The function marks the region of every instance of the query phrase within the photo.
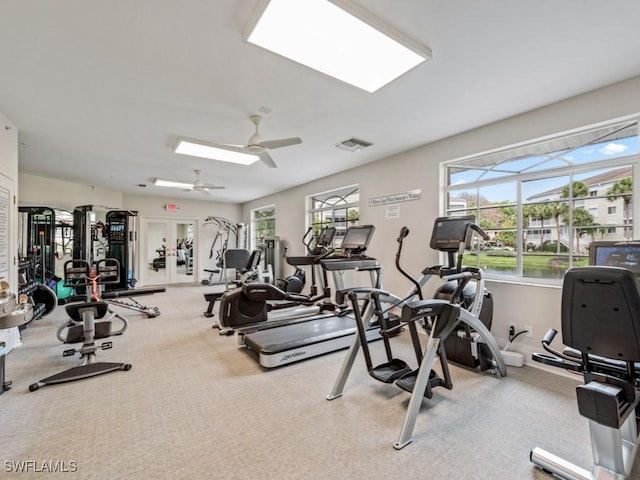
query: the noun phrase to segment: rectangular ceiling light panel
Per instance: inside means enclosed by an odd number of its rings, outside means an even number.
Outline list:
[[[156,186],[167,187],[171,187],[187,189],[193,189],[193,184],[178,182],[156,178],[154,180],[154,185]]]
[[[249,165],[260,159],[258,155],[247,153],[240,151],[241,147],[231,147],[233,150],[226,149],[218,145],[198,140],[183,138],[178,138],[174,150],[175,153],[228,162],[245,165]]]
[[[245,40],[369,92],[374,92],[431,57],[431,50],[396,31],[349,0],[261,0],[244,36]]]

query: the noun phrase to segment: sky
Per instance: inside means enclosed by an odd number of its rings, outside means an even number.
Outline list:
[[[501,165],[500,169],[521,170],[529,166],[535,166],[526,171],[542,171],[549,168],[556,168],[571,165],[576,165],[630,155],[638,153],[638,135],[622,139],[585,146],[571,151],[561,157],[565,160],[553,159],[536,166],[535,165],[543,161],[544,157],[540,156],[530,157],[512,162]],[[505,178],[505,184],[499,184],[481,188],[480,194],[491,202],[516,201],[516,181],[508,182],[508,174],[500,173],[484,174],[481,179],[500,178]],[[562,177],[526,182],[523,186],[523,199],[527,198],[534,194],[560,187],[569,184],[568,176],[564,175]],[[452,177],[452,184],[457,185],[463,185],[476,180],[480,172],[476,170],[465,172],[455,173]],[[574,176],[574,181],[590,177],[604,171],[601,169]]]

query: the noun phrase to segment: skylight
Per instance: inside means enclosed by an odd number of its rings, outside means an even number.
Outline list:
[[[431,50],[381,22],[363,9],[349,0],[262,0],[244,35],[245,40],[371,93],[376,91],[418,65],[431,58]]]

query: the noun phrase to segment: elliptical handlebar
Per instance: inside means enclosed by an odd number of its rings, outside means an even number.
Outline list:
[[[420,283],[407,272],[404,270],[400,264],[401,253],[404,239],[409,235],[410,231],[408,227],[403,226],[400,231],[397,241],[399,245],[396,254],[395,263],[397,270],[415,286],[416,292],[420,300],[423,300],[422,287],[421,289]]]
[[[478,235],[482,237],[482,239],[486,241],[490,240],[490,236],[480,227],[477,224],[473,223],[469,223],[467,227],[467,228],[472,230],[478,233]]]

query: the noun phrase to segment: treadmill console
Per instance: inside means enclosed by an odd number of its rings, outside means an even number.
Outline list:
[[[363,225],[361,226],[353,226],[348,228],[342,241],[340,248],[343,252],[352,255],[361,255],[367,249],[375,229],[374,225]]]
[[[625,268],[633,272],[636,276],[640,276],[640,241],[634,240],[629,241],[595,241],[590,244],[589,253],[589,264],[599,266],[611,266]]]

